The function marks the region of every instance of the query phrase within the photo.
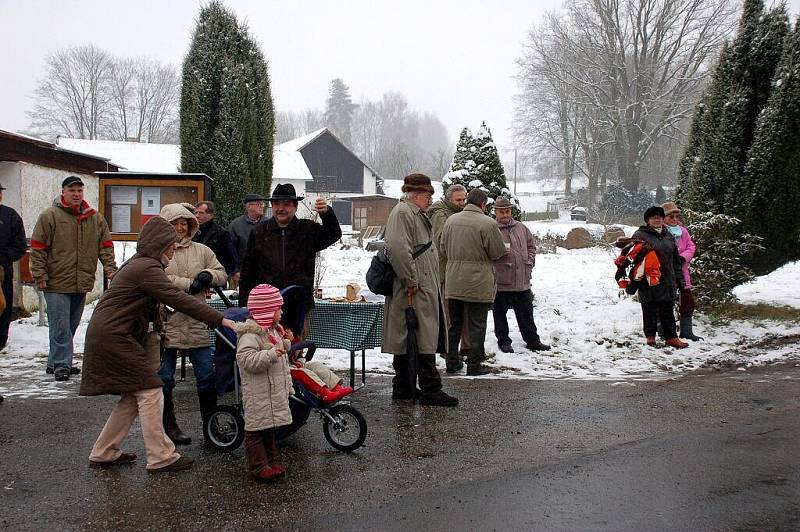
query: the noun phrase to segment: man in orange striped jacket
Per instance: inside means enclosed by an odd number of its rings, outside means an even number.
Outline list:
[[[112,240],[106,220],[84,200],[84,184],[78,176],[68,176],[62,183],[62,194],[54,199],[53,204],[39,215],[31,240],[31,271],[38,288],[44,292],[46,302],[49,331],[49,349],[47,373],[53,373],[57,381],[68,380],[71,374],[78,374],[80,369],[72,367],[74,333],[79,325],[85,302],[86,295],[94,286],[98,258],[102,262],[105,275],[110,279],[117,270]]]

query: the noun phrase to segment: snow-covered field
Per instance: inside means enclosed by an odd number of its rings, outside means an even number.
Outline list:
[[[800,355],[798,343],[781,341],[781,337],[800,334],[800,325],[777,322],[756,322],[737,321],[713,326],[701,314],[695,317],[695,332],[706,339],[683,350],[662,347],[652,348],[643,345],[640,306],[629,298],[621,297],[613,279],[613,252],[605,248],[597,248],[569,251],[559,248],[557,253],[538,255],[534,272],[535,320],[543,341],[554,345],[551,352],[535,353],[525,349],[512,312],[508,314],[516,353],[507,354],[497,351],[490,313],[486,344],[487,353],[494,353],[494,378],[563,379],[601,379],[630,384],[639,379],[664,378],[711,364],[730,363],[743,366],[772,362]],[[48,341],[46,327],[37,327],[35,316],[12,323],[10,345],[0,353],[0,395],[59,397],[77,395],[79,379],[59,384],[44,373]],[[356,247],[348,249],[328,249],[323,254],[325,272],[322,281],[323,297],[344,296],[346,283],[355,282],[365,287],[364,278],[372,254]],[[800,267],[796,262],[736,290],[744,302],[756,301],[800,306],[798,283]],[[349,352],[319,349],[316,358],[343,372],[349,366]],[[367,351],[366,364],[368,372],[391,372],[391,356],[374,349]],[[575,223],[527,222],[536,234],[565,234]],[[89,304],[76,337],[76,352],[82,352],[84,335],[94,304]],[[123,252],[128,259],[133,252],[130,246]],[[122,246],[117,247],[118,260],[123,256]]]

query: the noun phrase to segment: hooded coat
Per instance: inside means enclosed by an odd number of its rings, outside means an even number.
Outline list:
[[[428,354],[446,351],[446,329],[442,305],[440,280],[438,274],[438,257],[436,246],[432,245],[414,260],[413,253],[432,240],[431,222],[418,206],[406,199],[402,199],[392,210],[386,223],[385,238],[389,260],[395,273],[392,295],[386,298],[382,336],[382,351],[396,355],[407,354],[407,330],[405,311],[407,304],[407,287],[417,286],[418,290],[412,301],[419,323],[417,334],[419,353]]]
[[[676,301],[678,289],[684,287],[684,283],[680,259],[674,239],[664,225],[660,233],[648,225],[643,225],[630,237],[635,241],[643,241],[650,244],[657,256],[660,263],[661,275],[659,283],[652,287],[643,282],[638,291],[639,303],[663,302]]]
[[[34,228],[31,240],[31,251],[30,266],[35,282],[47,281],[46,291],[58,293],[87,293],[92,291],[94,287],[98,257],[103,265],[104,273],[108,274],[117,271],[113,243],[106,220],[84,201],[76,211],[63,201],[63,196],[59,196],[54,199],[52,206],[41,213]]]
[[[184,206],[178,203],[165,205],[159,215],[170,223],[182,217],[188,221],[188,234],[178,242],[174,255],[165,270],[170,281],[183,291],[188,292],[190,285],[199,272],[205,271],[212,275],[212,286],[224,286],[227,280],[225,270],[209,247],[191,240],[199,228],[196,217]],[[166,347],[184,349],[210,346],[210,340],[206,325],[182,313],[174,312],[167,315],[165,330],[166,334]],[[205,303],[205,294],[201,292],[191,296]]]
[[[246,431],[257,431],[292,424],[292,419],[288,397],[294,393],[288,359],[291,344],[288,339],[281,338],[279,342],[284,351],[282,356],[277,355],[277,345],[272,344],[265,331],[252,318],[241,324],[236,324],[236,332],[238,337],[236,359],[240,371]],[[273,336],[279,336],[274,329],[270,329]]]
[[[219,326],[223,318],[222,314],[176,287],[164,272],[167,262],[164,252],[176,239],[174,228],[162,217],[154,217],[145,224],[140,233],[136,254],[122,266],[99,301],[87,328],[80,391],[81,395],[121,394],[159,387],[164,385],[157,373],[160,364],[159,353],[159,333],[162,328],[159,312],[159,303],[164,303],[213,327]]]

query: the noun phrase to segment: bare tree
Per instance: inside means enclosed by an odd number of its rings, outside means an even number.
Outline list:
[[[48,136],[61,135],[80,138],[126,140],[131,138],[145,142],[167,142],[177,140],[177,118],[180,81],[176,68],[171,65],[164,65],[149,59],[118,59],[92,45],[60,50],[47,58],[46,74],[36,89],[34,109],[30,112],[31,128],[38,133]]]
[[[105,138],[120,140],[132,139],[142,142],[165,142],[177,136],[176,128],[180,86],[177,70],[174,66],[164,66],[148,58],[117,60],[113,62],[109,76],[109,84],[110,105],[104,120],[103,134]]]
[[[583,172],[589,174],[592,165],[604,158],[603,150],[611,149],[618,179],[631,191],[639,188],[642,167],[654,146],[663,138],[678,138],[709,72],[708,67],[722,43],[733,29],[735,8],[732,0],[570,0],[562,17],[551,13],[542,27],[531,32],[519,63],[521,92],[517,105],[518,131],[539,131],[540,145],[550,129],[559,140],[550,142],[552,148],[567,157],[571,146],[563,142],[564,132],[572,130],[583,146]],[[530,97],[538,91],[545,92],[540,98],[550,99],[551,112],[545,116],[552,124],[527,124],[539,120],[541,104]],[[600,154],[592,154],[591,150],[601,150]]]
[[[28,113],[31,120],[31,130],[45,136],[65,135],[78,138],[93,139],[99,138],[102,118],[109,105],[109,98],[107,81],[113,60],[108,53],[92,45],[88,45],[61,50],[47,57],[45,68],[46,72],[35,91],[35,101],[33,109]]]

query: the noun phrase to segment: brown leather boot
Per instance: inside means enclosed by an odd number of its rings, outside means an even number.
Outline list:
[[[187,445],[191,443],[191,438],[181,430],[177,423],[174,410],[173,394],[173,390],[165,387],[163,390],[164,400],[163,423],[165,432],[170,439],[177,445]]]
[[[249,471],[252,477],[257,480],[268,480],[263,476],[270,468],[267,458],[266,450],[263,443],[260,431],[253,432],[249,431],[245,431],[244,445],[245,449],[245,454]]]
[[[655,347],[656,343],[656,340],[654,336],[650,336],[646,337],[646,345],[653,347]]]
[[[263,444],[266,454],[267,461],[270,467],[275,471],[274,478],[279,478],[285,476],[287,470],[277,462],[278,452],[277,444],[275,440],[273,429],[268,429],[262,432]]]
[[[688,347],[688,343],[684,342],[678,338],[670,338],[665,341],[665,345],[679,349],[680,349]]]

